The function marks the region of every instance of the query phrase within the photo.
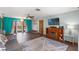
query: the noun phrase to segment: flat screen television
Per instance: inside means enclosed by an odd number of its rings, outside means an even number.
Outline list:
[[[52,19],[48,19],[48,24],[51,25],[59,25],[59,18],[50,18]]]

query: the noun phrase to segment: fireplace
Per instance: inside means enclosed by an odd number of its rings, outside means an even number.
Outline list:
[[[46,34],[47,38],[54,39],[54,40],[63,41],[64,40],[63,37],[63,28],[60,28],[50,27],[46,29]]]
[[[50,32],[50,34],[55,40],[56,38],[55,39],[56,36],[56,32]]]

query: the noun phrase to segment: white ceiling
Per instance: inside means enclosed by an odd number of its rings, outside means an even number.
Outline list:
[[[76,7],[0,7],[0,14],[4,14],[6,16],[21,17],[26,17],[28,13],[29,14],[30,14],[34,16],[41,16],[39,17],[52,15],[60,14],[72,11],[77,10],[79,9]],[[40,11],[37,11],[34,9],[39,8],[40,8]]]

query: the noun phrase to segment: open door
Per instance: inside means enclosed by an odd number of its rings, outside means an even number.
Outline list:
[[[44,28],[43,24],[44,26],[43,21],[44,20],[39,20],[39,30],[40,34],[43,34]]]

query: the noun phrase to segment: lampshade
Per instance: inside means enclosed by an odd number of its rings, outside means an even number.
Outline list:
[[[74,25],[70,25],[70,23],[67,27],[69,28],[67,29],[74,29]]]

